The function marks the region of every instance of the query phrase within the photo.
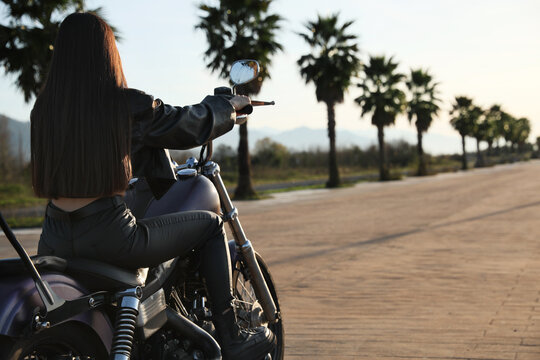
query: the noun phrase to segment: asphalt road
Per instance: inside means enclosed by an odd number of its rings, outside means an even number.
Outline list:
[[[386,183],[362,183],[352,188],[304,191],[278,194],[272,199],[253,202],[237,202],[241,220],[247,234],[269,265],[278,287],[286,330],[286,359],[540,359],[540,205],[540,161],[522,164],[499,166],[494,168]],[[37,232],[27,231],[18,234],[31,253],[35,251]],[[0,255],[13,256],[5,238],[0,240]]]

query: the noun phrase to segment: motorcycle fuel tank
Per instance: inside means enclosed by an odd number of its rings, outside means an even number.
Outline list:
[[[182,211],[197,210],[205,210],[214,212],[219,214],[221,212],[219,196],[212,182],[204,176],[198,174],[194,174],[190,176],[180,176],[178,181],[171,187],[165,195],[158,200],[154,199],[149,206],[145,214],[145,218]]]

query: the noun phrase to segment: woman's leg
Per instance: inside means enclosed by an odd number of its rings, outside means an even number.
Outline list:
[[[229,306],[232,299],[231,288],[231,276],[229,251],[223,227],[223,221],[216,213],[205,211],[187,211],[137,221],[137,229],[133,235],[130,249],[118,260],[118,265],[129,267],[150,267],[155,266],[172,258],[185,256],[194,249],[200,252],[201,260],[200,272],[206,282],[210,299],[216,310],[221,311]]]

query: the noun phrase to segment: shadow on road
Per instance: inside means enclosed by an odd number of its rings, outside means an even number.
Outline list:
[[[372,239],[361,241],[351,243],[337,247],[326,249],[322,249],[297,256],[285,258],[277,261],[268,262],[271,266],[283,264],[299,260],[308,259],[335,253],[344,250],[368,245],[388,242],[397,239],[401,238],[406,236],[446,227],[483,219],[527,208],[540,206],[540,201],[534,202],[496,211],[491,212],[472,217],[420,228],[410,230],[397,233],[380,236]]]

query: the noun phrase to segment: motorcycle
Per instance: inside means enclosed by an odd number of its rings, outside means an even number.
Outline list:
[[[154,268],[132,271],[89,259],[64,259],[52,256],[29,256],[18,241],[0,213],[0,225],[20,258],[0,259],[0,359],[5,360],[118,360],[139,359],[156,360],[179,359],[221,359],[221,350],[216,340],[206,289],[197,269],[198,259],[195,252],[184,258],[174,258]],[[277,346],[265,359],[284,359],[284,332],[279,303],[273,279],[262,257],[256,252],[244,233],[238,215],[220,175],[219,165],[211,160],[213,146],[211,142],[202,147],[199,159],[189,158],[185,164],[177,165],[177,181],[161,199],[152,198],[144,179],[133,179],[126,194],[126,201],[136,216],[147,217],[188,210],[209,210],[220,214],[229,225],[234,239],[229,241],[232,270],[233,290],[238,326],[247,329],[267,326],[276,334]],[[217,88],[215,92],[232,95],[237,85],[246,83],[257,77],[260,65],[254,60],[239,60],[232,65],[230,74],[233,88]],[[274,104],[272,102],[252,101],[253,106]],[[252,106],[242,109],[244,117],[253,110]]]

